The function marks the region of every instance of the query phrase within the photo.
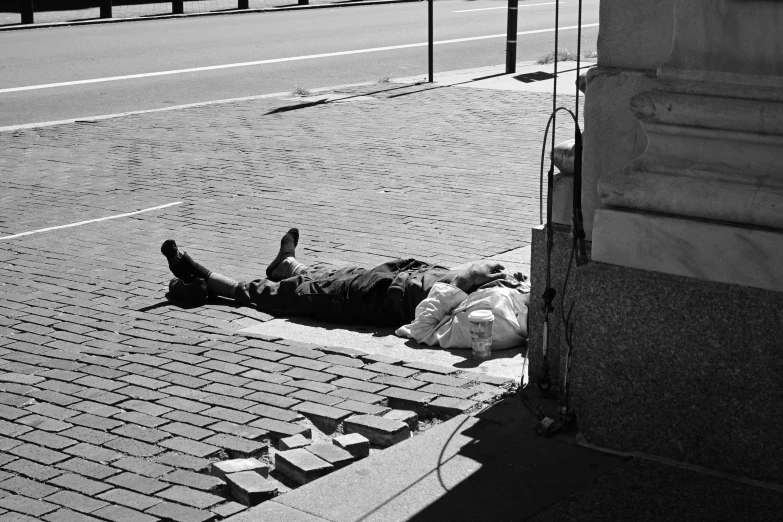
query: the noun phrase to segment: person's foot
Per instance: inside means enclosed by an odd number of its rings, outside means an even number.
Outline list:
[[[282,237],[280,249],[276,257],[268,266],[266,270],[267,279],[274,281],[278,281],[293,276],[291,265],[300,265],[295,259],[295,249],[298,244],[299,232],[297,228],[292,228]],[[288,259],[293,259],[294,263],[289,262],[283,263]]]
[[[186,283],[190,283],[194,278],[207,278],[210,272],[202,266],[194,261],[188,254],[179,250],[174,240],[170,239],[164,241],[161,247],[161,252],[167,259],[169,268],[173,275]]]

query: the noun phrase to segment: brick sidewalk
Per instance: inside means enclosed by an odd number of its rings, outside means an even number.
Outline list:
[[[370,264],[395,256],[413,256],[453,265],[528,245],[531,226],[538,223],[538,165],[542,135],[551,101],[546,94],[419,86],[384,85],[344,90],[345,100],[302,107],[298,99],[276,98],[191,108],[0,134],[0,237],[182,201],[182,205],[132,216],[0,241],[0,520],[53,520],[210,520],[242,509],[226,499],[225,486],[203,474],[211,460],[272,452],[265,441],[306,429],[326,435],[349,413],[390,408],[417,409],[422,416],[460,411],[424,407],[427,402],[471,408],[504,394],[503,383],[448,371],[336,354],[341,350],[235,337],[232,332],[269,317],[254,310],[217,302],[191,311],[160,305],[170,276],[158,245],[172,236],[204,265],[237,278],[259,277],[289,225],[302,230],[298,255],[305,263],[321,260]]]

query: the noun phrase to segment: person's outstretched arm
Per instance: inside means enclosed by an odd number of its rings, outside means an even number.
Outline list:
[[[450,284],[469,294],[485,284],[497,280],[505,278],[504,266],[500,263],[489,261],[481,261],[475,263],[464,269],[452,270],[437,280],[440,282]]]

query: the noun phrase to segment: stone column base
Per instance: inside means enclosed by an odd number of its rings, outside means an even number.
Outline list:
[[[780,257],[783,252],[783,232],[767,229],[736,226],[728,224],[694,220],[686,218],[610,209],[596,210],[593,235],[593,259],[605,263],[692,277],[704,280],[743,285],[783,292],[783,262]]]

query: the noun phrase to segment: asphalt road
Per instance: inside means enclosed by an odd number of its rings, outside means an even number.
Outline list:
[[[205,17],[0,32],[0,127],[5,126],[159,108],[175,105],[279,92],[290,92],[297,86],[309,89],[377,80],[383,78],[427,74],[427,2]],[[506,2],[498,0],[440,0],[435,3],[435,72],[446,71],[505,63]],[[533,60],[554,48],[555,3],[544,0],[520,0],[517,61]],[[584,9],[582,43],[583,49],[595,49],[598,30],[598,0],[585,0]],[[560,9],[560,27],[577,26],[577,1],[562,1]],[[558,44],[575,52],[577,30],[563,29]]]

